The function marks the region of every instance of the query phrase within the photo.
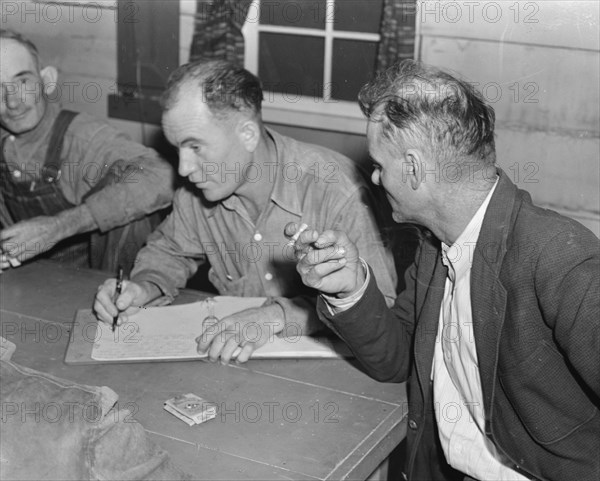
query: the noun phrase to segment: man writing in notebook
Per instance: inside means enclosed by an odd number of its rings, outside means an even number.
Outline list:
[[[159,219],[149,215],[169,205],[173,194],[173,169],[152,150],[132,141],[105,122],[85,114],[62,110],[56,101],[57,71],[53,66],[42,66],[35,44],[16,32],[0,28],[0,77],[1,83],[0,128],[0,188],[0,268],[16,267],[23,261],[41,255],[77,267],[94,267],[114,272],[119,264],[129,271],[137,252]]]
[[[113,304],[115,280],[107,280],[98,292],[94,308],[99,319],[110,323],[116,314],[127,314],[161,296],[173,299],[202,262],[210,262],[209,279],[222,295],[267,297],[267,304],[226,318],[200,335],[198,348],[212,360],[230,361],[237,348],[243,347],[236,359],[242,363],[273,334],[309,334],[322,327],[315,314],[316,291],[304,286],[296,272],[294,254],[281,229],[290,220],[325,229],[345,229],[377,272],[379,285],[390,305],[395,297],[395,273],[390,256],[383,247],[376,224],[365,200],[368,190],[349,159],[327,149],[295,141],[265,127],[261,118],[262,91],[259,80],[249,72],[221,61],[199,61],[181,67],[171,76],[164,98],[163,129],[169,141],[179,149],[179,172],[190,183],[176,192],[172,213],[149,238],[147,246],[140,251],[130,281],[124,283],[122,295]]]
[[[358,258],[364,253],[343,232],[307,230],[297,240],[298,270],[307,285],[320,289],[319,313],[346,342],[372,376],[384,382],[409,382],[407,480],[598,480],[600,475],[600,349],[600,244],[592,232],[571,219],[533,205],[529,194],[517,188],[495,164],[494,111],[469,84],[437,69],[409,61],[396,65],[360,92],[361,107],[369,119],[367,132],[369,151],[376,165],[371,179],[387,192],[396,221],[420,223],[432,233],[423,238],[414,263],[406,273],[406,287],[390,310],[373,279],[378,276]],[[292,224],[285,229],[290,237],[296,230]]]

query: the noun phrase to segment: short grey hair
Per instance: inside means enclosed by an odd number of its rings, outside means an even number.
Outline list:
[[[474,160],[483,165],[493,165],[496,161],[494,136],[495,114],[493,108],[486,104],[481,94],[465,81],[455,77],[440,69],[411,60],[405,60],[392,66],[362,88],[359,94],[360,107],[370,121],[381,122],[383,135],[393,141],[401,141],[414,147],[419,146],[427,148],[436,161],[443,164],[448,161]]]

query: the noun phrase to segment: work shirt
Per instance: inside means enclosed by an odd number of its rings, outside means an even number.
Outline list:
[[[293,329],[293,334],[307,334],[321,327],[315,312],[317,292],[305,286],[297,272],[294,253],[283,233],[284,226],[289,222],[304,223],[320,232],[329,229],[342,229],[356,245],[374,271],[379,287],[386,297],[388,304],[392,305],[395,298],[396,275],[391,254],[384,248],[372,212],[367,204],[368,189],[351,160],[328,149],[300,142],[268,130],[276,149],[276,161],[259,175],[270,175],[272,189],[268,203],[255,224],[236,194],[218,203],[208,203],[192,184],[176,192],[172,212],[148,239],[147,246],[140,251],[132,275],[134,281],[148,281],[157,285],[167,297],[173,298],[197,270],[198,264],[206,261],[210,263],[209,279],[221,295],[250,296],[265,296],[282,306],[285,314],[286,329]]]
[[[126,135],[116,130],[106,122],[81,112],[74,118],[65,134],[61,158],[62,162],[58,182],[65,199],[75,205],[86,204],[101,232],[106,232],[118,226],[124,225],[167,206],[172,201],[174,173],[172,167],[153,150],[130,140]],[[61,108],[55,103],[49,103],[43,118],[36,128],[21,135],[15,136],[4,130],[0,131],[4,160],[8,166],[10,174],[19,180],[30,177],[32,181],[39,181],[44,172],[44,161],[54,122]]]
[[[442,260],[448,269],[434,353],[432,375],[436,418],[441,445],[447,461],[452,467],[477,479],[483,480],[518,481],[527,479],[502,463],[501,457],[493,443],[485,435],[485,422],[484,403],[473,328],[470,287],[473,255],[488,204],[495,189],[495,184],[485,200],[458,239],[450,247],[442,242]]]

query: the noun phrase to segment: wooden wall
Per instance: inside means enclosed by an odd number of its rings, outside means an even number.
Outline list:
[[[599,30],[599,4],[595,1],[560,1],[505,1],[455,2],[450,1],[418,2],[417,57],[428,63],[455,70],[476,84],[497,112],[497,142],[499,163],[522,187],[531,192],[536,202],[572,216],[600,235],[600,195]],[[60,69],[60,100],[64,106],[107,117],[107,96],[116,91],[116,0],[65,0],[56,2],[48,0],[2,0],[0,25],[20,31],[36,42],[44,59]],[[284,126],[274,126],[282,132],[303,140],[329,146],[361,162],[368,162],[364,136]],[[180,63],[187,62],[192,35],[196,0],[156,0],[180,2]],[[158,139],[159,127],[112,119],[114,124],[139,140],[151,145]]]
[[[523,188],[531,193],[535,202],[571,216],[600,235],[600,103],[599,92],[600,70],[599,3],[582,1],[483,2],[425,2],[419,5],[419,57],[425,62],[459,72],[477,85],[496,111],[498,164]]]

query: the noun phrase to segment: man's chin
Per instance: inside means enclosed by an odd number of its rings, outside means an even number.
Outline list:
[[[10,121],[1,123],[2,128],[14,135],[20,135],[28,132],[32,130],[36,127],[37,123],[31,120],[28,121],[26,114],[23,118],[15,119],[11,119]]]
[[[397,223],[402,223],[406,222],[406,221],[402,215],[398,213],[394,212],[392,214],[393,221]]]
[[[203,186],[196,184],[196,188],[201,192],[205,199],[209,201],[210,202],[218,202],[222,200],[222,196],[220,195],[219,195],[218,191],[211,189],[206,186]]]

